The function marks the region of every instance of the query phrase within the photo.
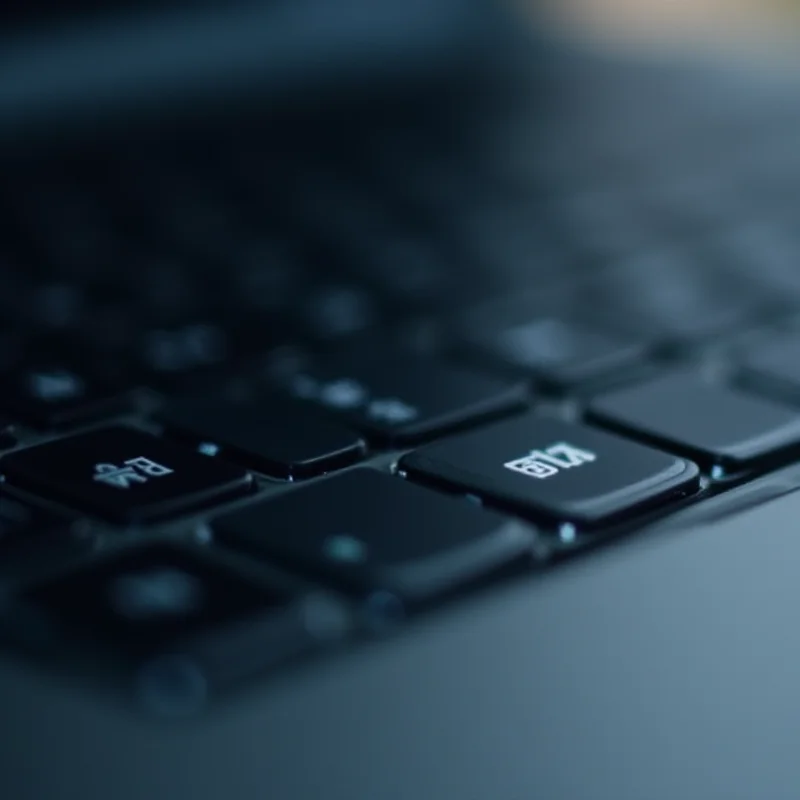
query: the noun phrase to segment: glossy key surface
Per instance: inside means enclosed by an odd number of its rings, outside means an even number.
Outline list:
[[[99,429],[15,452],[0,460],[0,471],[10,484],[83,511],[119,523],[147,522],[226,499],[246,492],[252,488],[252,478],[246,470],[200,454],[166,440],[132,428],[117,426]]]
[[[606,426],[655,443],[693,458],[708,468],[715,466],[734,470],[764,466],[779,463],[800,453],[800,416],[791,408],[758,396],[722,386],[710,385],[692,374],[675,373],[600,397],[591,406],[590,417]]]
[[[528,415],[445,440],[418,450],[402,459],[401,466],[413,478],[479,497],[490,503],[544,522],[567,522],[589,527],[610,523],[685,496],[696,490],[700,473],[693,463],[589,427]]]
[[[214,527],[219,541],[263,559],[289,565],[300,571],[317,576],[351,592],[367,594],[385,590],[408,602],[431,599],[531,556],[534,536],[530,529],[464,502],[372,470],[358,469],[273,500],[254,505],[216,520]]]

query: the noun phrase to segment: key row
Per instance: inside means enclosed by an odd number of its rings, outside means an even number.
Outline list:
[[[527,415],[442,441],[412,453],[401,461],[401,469],[412,475],[500,504],[506,502],[517,514],[548,521],[604,523],[634,512],[675,492],[696,490],[700,471],[691,463],[593,428]],[[255,491],[254,475],[236,462],[213,456],[210,450],[192,450],[172,441],[125,426],[111,426],[17,451],[0,460],[0,468],[9,486],[117,524],[147,524],[216,505]],[[299,492],[300,502],[308,502],[314,485]],[[338,450],[330,455],[331,459],[352,455]]]
[[[518,409],[514,402],[489,404],[491,418],[505,408],[508,420],[476,426],[488,406],[443,416],[435,430],[444,432],[456,421],[471,428],[418,449],[401,460],[400,468],[412,477],[464,493],[542,521],[605,524],[637,506],[636,493],[644,484],[648,503],[654,486],[671,493],[671,484],[662,487],[661,474],[676,478],[680,493],[697,486],[699,470],[675,466],[679,463],[696,463],[714,479],[770,469],[800,457],[800,415],[791,408],[763,398],[704,383],[695,375],[674,373],[603,395],[589,405],[587,415],[593,427],[529,413],[507,415]],[[367,445],[360,435],[303,405],[284,400],[272,405],[228,405],[214,401],[181,401],[164,410],[163,420],[175,438],[159,438],[125,426],[106,427],[13,452],[0,460],[0,470],[10,485],[116,523],[146,523],[203,507],[252,491],[256,486],[250,469],[284,480],[302,479],[353,465],[364,457]],[[419,433],[419,421],[401,427],[401,435],[415,438]],[[530,479],[513,488],[522,477]]]
[[[417,442],[472,422],[497,416],[525,405],[527,392],[522,382],[499,379],[464,367],[382,353],[371,357],[329,359],[324,370],[311,370],[296,374],[278,386],[271,383],[258,392],[260,401],[274,405],[279,395],[337,417],[378,444],[401,444]],[[4,372],[0,368],[0,407],[14,418],[40,430],[58,430],[124,411],[132,386],[125,387],[124,377],[104,373],[103,378],[89,375],[91,369],[77,369],[44,363],[39,366]],[[179,404],[175,395],[167,413],[172,421],[195,418],[201,427],[212,425],[210,412],[200,404]],[[190,394],[217,397],[223,393],[212,385]],[[291,413],[288,403],[271,413]],[[0,418],[0,429],[6,424]]]
[[[257,672],[346,637],[354,627],[381,630],[397,624],[409,613],[492,578],[532,569],[540,558],[535,529],[501,515],[376,471],[360,468],[278,498],[219,517],[213,524],[216,546],[201,547],[175,543],[128,547],[25,586],[0,611],[0,621],[24,639],[33,630],[74,644],[72,651],[97,670],[109,670],[152,712],[174,716],[200,711],[210,697]],[[275,571],[276,566],[332,588],[332,595]],[[150,475],[169,480],[152,461],[135,465]],[[254,568],[230,558],[237,553],[245,555]]]
[[[545,555],[537,528],[502,514],[368,468],[359,468],[214,518],[211,522],[215,546],[202,548],[163,543],[123,549],[25,587],[0,610],[0,622],[24,638],[32,630],[72,641],[80,656],[123,677],[126,688],[153,712],[174,716],[199,711],[211,695],[259,671],[346,637],[354,625],[380,629],[398,623],[406,614],[492,578],[533,568]],[[568,520],[586,529],[661,506],[698,490],[699,470],[692,462],[587,427],[525,415],[425,447],[401,460],[409,475],[492,498],[499,506],[528,515]],[[5,460],[9,479],[35,491],[46,487],[61,499],[108,516],[140,520],[248,491],[252,482],[247,472],[141,432],[120,427],[105,429],[23,451]],[[244,554],[259,574],[230,562],[225,552]],[[53,523],[27,520],[27,530],[49,530]],[[306,578],[331,589],[333,596],[300,582]],[[25,529],[19,510],[9,509],[7,516]],[[20,535],[9,522],[9,539]]]
[[[170,718],[199,712],[214,695],[266,669],[342,639],[353,626],[345,605],[334,596],[264,568],[255,571],[229,564],[219,551],[173,543],[159,543],[123,550],[25,587],[5,602],[0,612],[0,625],[22,645],[41,655],[41,647],[53,642],[70,642],[69,649],[60,648],[58,655],[95,679],[108,681],[149,712]]]
[[[121,669],[140,702],[163,715],[197,711],[213,693],[260,670],[345,637],[356,623],[380,628],[395,623],[406,614],[493,577],[529,568],[547,555],[542,533],[534,526],[498,512],[586,534],[617,522],[632,521],[698,492],[701,470],[691,461],[601,429],[527,413],[424,446],[401,459],[400,469],[413,483],[366,467],[348,471],[274,498],[260,500],[210,520],[215,547],[203,548],[165,543],[123,550],[25,587],[4,609],[3,623],[67,637],[95,657],[93,663]],[[16,452],[0,461],[9,483],[114,521],[145,522],[251,492],[254,480],[245,469],[134,429],[117,425]],[[606,396],[591,412],[597,420],[692,453],[720,467],[764,466],[798,454],[798,416],[785,408],[742,395],[734,403],[689,376],[673,376]],[[34,514],[10,499],[0,509],[3,522],[0,547],[20,548],[24,540],[68,538],[69,519]],[[707,439],[698,439],[693,414],[681,415],[681,406],[707,408],[715,401],[724,404]],[[418,484],[429,484],[481,500],[486,509]],[[259,574],[249,574],[224,554],[242,554]],[[331,595],[300,582],[308,578],[329,588]]]
[[[672,376],[607,396],[592,407],[591,416],[608,427],[624,429],[631,439],[586,426],[527,414],[448,438],[411,453],[400,461],[400,468],[413,477],[468,494],[540,520],[602,525],[673,494],[688,494],[697,489],[700,470],[691,462],[633,441],[642,438],[699,460],[717,478],[720,472],[776,465],[800,454],[800,415],[775,404],[705,386],[687,376]],[[254,476],[236,460],[237,452],[284,469],[287,477],[352,464],[363,454],[363,442],[315,419],[296,440],[286,437],[289,416],[251,427],[246,415],[209,418],[209,423],[225,436],[231,459],[219,458],[218,444],[202,443],[194,450],[125,426],[103,428],[14,452],[0,461],[0,469],[10,485],[116,523],[148,523],[254,491]],[[713,425],[698,424],[694,409],[712,413]]]
[[[584,324],[552,316],[497,327],[497,322],[472,320],[461,337],[467,344],[460,354],[486,371],[401,354],[391,348],[357,348],[327,359],[323,366],[311,366],[266,384],[249,369],[238,376],[263,403],[278,392],[334,416],[378,446],[413,445],[471,423],[498,416],[525,405],[531,382],[539,389],[597,395],[611,386],[652,374],[658,365],[648,359],[649,341],[601,332]],[[118,413],[131,408],[131,390],[137,383],[120,365],[100,360],[91,367],[75,367],[75,359],[67,357],[36,361],[23,367],[4,363],[4,343],[0,338],[0,448],[13,445],[12,425],[18,421],[39,430],[61,430]],[[734,378],[748,389],[797,404],[800,392],[796,353],[800,352],[800,332],[786,332],[747,346],[735,365]],[[209,413],[191,405],[171,412],[172,420],[198,416],[202,428],[209,425]],[[206,396],[220,393],[212,382],[202,392]],[[511,379],[492,377],[495,372],[511,374]],[[216,386],[228,384],[222,374]]]

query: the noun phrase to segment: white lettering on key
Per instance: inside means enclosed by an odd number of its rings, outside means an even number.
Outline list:
[[[505,463],[504,467],[510,470],[538,479],[543,479],[551,477],[558,474],[559,470],[555,467],[531,456]]]
[[[128,466],[136,469],[145,475],[152,477],[162,477],[166,475],[172,474],[173,470],[144,457],[139,457],[123,462]]]
[[[125,461],[122,467],[107,463],[96,464],[94,468],[94,480],[119,489],[130,489],[132,485],[147,483],[149,479],[166,476],[173,473],[172,469],[144,457],[138,457]]]
[[[558,443],[544,449],[533,450],[525,457],[505,463],[504,467],[512,471],[520,473],[536,479],[545,479],[553,477],[563,471],[597,461],[597,455],[593,452],[578,448],[566,443]]]
[[[548,447],[545,451],[537,450],[533,451],[530,455],[551,464],[559,469],[568,469],[596,461],[597,456],[592,452],[577,448],[565,443],[560,443]]]

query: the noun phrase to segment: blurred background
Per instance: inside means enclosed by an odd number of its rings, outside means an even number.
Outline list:
[[[33,151],[30,165],[9,148],[6,195],[22,244],[9,244],[8,264],[41,262],[48,288],[22,286],[45,310],[29,311],[18,301],[23,289],[5,292],[7,313],[25,319],[70,319],[84,340],[105,345],[113,367],[130,351],[147,387],[174,381],[151,351],[164,332],[213,323],[245,357],[272,349],[325,347],[374,328],[409,331],[434,341],[446,312],[532,287],[535,291],[618,267],[623,278],[559,297],[567,315],[590,315],[636,336],[661,320],[655,339],[733,316],[729,309],[763,294],[770,303],[788,287],[797,287],[800,167],[794,85],[773,89],[736,71],[720,75],[703,61],[708,53],[734,54],[721,63],[794,59],[800,34],[800,0],[384,0],[288,0],[262,3],[189,3],[194,11],[218,15],[205,32],[213,48],[198,47],[195,28],[169,28],[162,37],[132,38],[128,7],[140,14],[154,5],[102,6],[102,14],[122,15],[111,42],[92,25],[67,49],[35,46],[12,26],[0,26],[0,131]],[[512,36],[489,12],[511,4],[553,37],[523,35],[522,69],[504,70]],[[262,25],[231,26],[225,48],[220,46],[220,18],[263,12]],[[630,60],[569,45],[575,39],[611,44],[610,51],[636,51]],[[118,122],[119,140],[99,141],[105,112]],[[188,127],[167,124],[184,103],[192,106]],[[752,284],[770,268],[774,284],[759,294]],[[80,122],[74,153],[69,135],[72,113]],[[34,28],[45,18],[25,5]],[[656,59],[660,51],[700,56]],[[54,316],[49,304],[69,303],[74,305]],[[86,294],[91,315],[72,301]]]
[[[800,32],[800,2],[796,0],[540,0],[520,0],[551,23],[597,36],[638,41],[653,40],[706,43],[712,41],[727,45],[760,49],[765,52],[777,47],[791,53]]]

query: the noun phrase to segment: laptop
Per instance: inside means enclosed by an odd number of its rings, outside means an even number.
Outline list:
[[[6,4],[0,68],[1,191],[0,276],[0,630],[0,795],[11,800],[272,798],[276,800],[673,800],[790,800],[800,793],[796,753],[800,448],[800,114],[794,70],[727,64],[706,56],[631,54],[530,34],[487,2],[340,3],[341,15],[307,0],[293,4]]]

